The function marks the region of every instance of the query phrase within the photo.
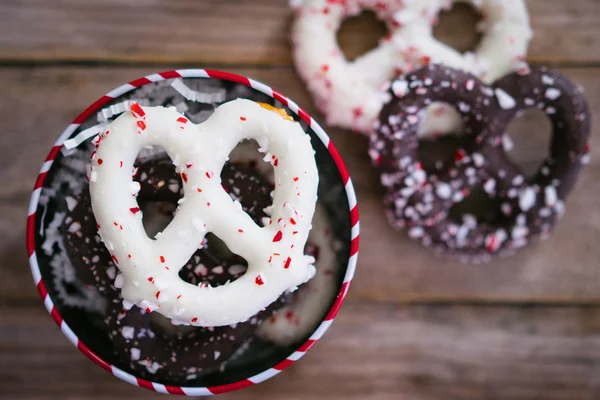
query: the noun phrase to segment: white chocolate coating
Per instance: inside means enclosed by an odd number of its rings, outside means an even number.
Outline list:
[[[318,174],[310,139],[298,123],[289,121],[249,100],[239,99],[221,105],[208,120],[196,126],[172,108],[152,107],[139,107],[118,117],[101,137],[96,154],[92,158],[90,189],[94,214],[99,225],[99,233],[123,276],[122,294],[124,299],[150,311],[157,311],[175,323],[202,326],[220,326],[234,324],[246,320],[273,302],[283,293],[309,280],[314,274],[313,258],[302,254],[307,240],[315,207],[318,182]],[[174,219],[155,240],[147,236],[142,223],[142,216],[131,190],[133,164],[139,151],[147,145],[160,145],[166,150],[182,177],[185,193]],[[259,227],[221,187],[220,172],[231,151],[240,140],[248,138],[255,139],[273,160],[276,185],[273,201],[273,219],[282,218],[286,223]],[[230,250],[246,259],[249,271],[236,281],[219,287],[199,287],[186,283],[179,278],[178,272],[200,245],[206,232],[212,232],[227,244]]]
[[[348,0],[344,1],[314,0],[304,0],[296,10],[296,18],[292,33],[294,59],[298,71],[312,93],[318,108],[325,114],[327,123],[367,134],[371,131],[373,122],[386,99],[382,96],[381,87],[396,75],[410,72],[428,62],[439,63],[473,73],[489,83],[506,74],[522,67],[532,33],[524,0],[456,0],[472,4],[487,17],[479,26],[483,32],[482,40],[473,53],[462,54],[434,38],[432,27],[440,11],[451,7],[453,0]],[[350,62],[344,56],[336,40],[336,33],[344,19],[357,14],[364,9],[373,9],[380,19],[386,22],[390,34],[382,39],[376,48]],[[437,103],[429,108],[420,128],[421,135],[461,132],[462,124],[457,113],[446,105]]]

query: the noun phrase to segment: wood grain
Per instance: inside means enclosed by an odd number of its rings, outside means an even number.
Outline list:
[[[356,278],[349,295],[354,299],[408,302],[471,301],[515,302],[600,302],[600,271],[597,267],[600,256],[600,248],[596,243],[600,233],[600,211],[597,200],[600,196],[600,160],[600,136],[592,135],[592,162],[584,172],[581,181],[567,203],[567,213],[551,238],[520,251],[516,256],[496,260],[488,265],[463,264],[436,256],[407,237],[405,233],[392,230],[386,222],[381,203],[382,191],[366,154],[367,138],[334,129],[329,132],[348,165],[358,195],[361,218],[361,250]],[[0,180],[3,186],[0,196],[0,207],[5,217],[0,225],[0,259],[6,267],[0,270],[0,303],[29,302],[37,297],[30,278],[24,246],[24,224],[29,194],[42,160],[60,132],[84,107],[118,84],[162,68],[96,68],[62,67],[58,68],[0,68],[0,81],[6,82],[0,106],[11,117],[0,119],[0,131],[11,133],[0,137],[0,148],[4,149],[0,162]],[[544,156],[543,144],[547,143],[548,133],[539,128],[540,118],[534,114],[528,114],[511,125],[512,135],[520,146],[513,151],[515,159],[529,168]],[[234,72],[248,75],[272,85],[293,98],[310,112],[314,112],[305,89],[290,68],[257,69],[253,68],[230,69]],[[585,87],[595,121],[600,119],[600,69],[564,69],[565,73]]]
[[[6,62],[76,62],[204,64],[238,65],[243,64],[268,65],[291,65],[289,46],[289,26],[291,15],[287,0],[259,0],[247,1],[225,0],[189,0],[133,2],[122,0],[91,2],[84,0],[63,0],[50,2],[42,0],[3,0],[0,4],[0,32],[11,33],[0,35],[0,60]],[[529,60],[542,63],[580,64],[600,61],[600,9],[596,0],[527,0],[535,35],[529,54]],[[380,35],[380,31],[366,19],[361,23],[353,24],[358,30],[346,29],[340,40],[349,54],[356,54],[356,49],[367,50]],[[439,28],[440,38],[463,50],[472,39],[472,26],[464,23],[452,24],[457,18],[451,17],[446,27]],[[463,20],[460,10],[455,14]]]
[[[600,397],[600,339],[597,334],[600,329],[600,307],[532,307],[520,308],[464,306],[398,306],[386,304],[349,302],[343,307],[330,331],[301,361],[268,382],[239,392],[223,396],[227,399],[262,399],[266,398],[307,399],[401,399],[413,400],[498,399],[592,400]],[[33,308],[0,308],[0,399],[69,399],[91,398],[111,400],[124,399],[158,399],[163,397],[119,381],[92,363],[69,343],[41,306]]]

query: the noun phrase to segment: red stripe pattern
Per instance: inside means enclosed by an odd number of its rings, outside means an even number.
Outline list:
[[[336,299],[324,321],[317,329],[314,335],[282,362],[258,375],[230,384],[208,387],[189,387],[165,386],[138,378],[116,368],[103,360],[77,338],[76,345],[79,350],[102,368],[121,378],[126,377],[139,386],[155,391],[157,386],[164,387],[167,393],[192,396],[223,393],[238,390],[261,382],[277,374],[299,359],[318,341],[338,312],[347,294],[355,270],[359,239],[358,219],[358,209],[355,203],[356,198],[348,172],[337,150],[319,125],[305,111],[298,107],[296,113],[311,129],[319,131],[318,137],[327,147],[338,169],[344,183],[349,204],[352,233],[349,262],[346,271],[345,279]],[[190,77],[204,78],[204,73],[210,78],[230,81],[252,87],[251,82],[248,78],[225,72],[210,70],[181,71],[173,70],[159,73],[153,76],[140,78],[109,93],[124,93],[138,87],[163,79],[171,79],[183,76]],[[75,119],[70,127],[65,130],[46,158],[47,163],[35,182],[34,191],[39,190],[43,187],[49,168],[59,153],[63,142],[75,133],[75,128],[113,99],[111,95],[105,95],[90,106]],[[28,215],[26,241],[30,264],[35,277],[41,276],[35,253],[36,226],[35,222],[39,196],[32,195],[29,210],[35,210]],[[68,328],[49,297],[43,281],[41,280],[35,284],[51,316],[59,326]],[[263,85],[267,89],[255,88],[287,106],[290,104],[290,100],[278,92]]]

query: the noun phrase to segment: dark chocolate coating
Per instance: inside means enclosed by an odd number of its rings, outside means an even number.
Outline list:
[[[69,214],[69,222],[65,228],[65,241],[68,254],[80,277],[87,283],[94,283],[110,303],[105,318],[106,328],[119,358],[141,377],[154,380],[180,380],[193,379],[218,367],[253,337],[257,326],[277,309],[289,301],[290,295],[285,293],[273,304],[247,321],[231,326],[210,328],[194,327],[176,327],[169,324],[169,332],[155,322],[160,316],[147,313],[135,306],[128,310],[123,309],[122,298],[114,283],[118,270],[113,263],[110,255],[97,234],[96,223],[92,211],[89,191],[84,190],[75,207]],[[244,274],[247,268],[245,260],[234,254],[223,251],[222,245],[215,236],[207,236],[204,247],[196,252],[180,271],[180,278],[191,284],[209,284],[214,287],[235,280]],[[138,203],[141,209],[151,203],[164,202],[172,208],[165,208],[165,212],[172,214],[182,193],[181,181],[169,160],[148,162],[140,165],[135,178],[142,185],[138,194]],[[262,209],[271,204],[270,187],[257,175],[226,163],[221,174],[224,189],[235,199],[239,200],[243,208],[258,225],[266,215]],[[71,228],[73,224],[80,224],[79,230]]]
[[[486,258],[524,246],[534,237],[548,234],[564,208],[564,202],[576,181],[583,164],[587,163],[589,147],[590,114],[581,90],[559,73],[540,69],[513,73],[488,86],[470,74],[437,65],[429,65],[393,82],[389,90],[391,101],[384,105],[370,139],[369,153],[375,166],[380,170],[382,183],[387,190],[384,200],[390,224],[397,228],[407,227],[411,237],[420,239],[423,244],[467,260]],[[445,102],[455,106],[465,124],[463,147],[456,152],[455,159],[438,171],[429,173],[424,170],[418,156],[418,129],[421,110],[434,101]],[[549,155],[535,175],[528,179],[506,154],[501,140],[511,120],[528,107],[537,107],[544,110],[552,122],[552,137]],[[461,222],[448,219],[450,209],[479,187],[483,187],[487,194],[502,201],[501,209],[491,221],[479,221],[466,214]]]

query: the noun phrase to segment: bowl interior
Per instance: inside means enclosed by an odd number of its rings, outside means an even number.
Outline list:
[[[57,235],[61,236],[61,228],[52,224],[56,217],[67,210],[67,197],[76,197],[82,189],[86,164],[92,151],[92,145],[88,142],[79,146],[74,153],[59,154],[47,174],[36,216],[36,252],[42,279],[58,312],[80,340],[93,352],[107,362],[135,376],[133,372],[114,355],[112,344],[101,324],[102,318],[64,299],[66,293],[69,297],[77,299],[82,285],[71,276],[57,276],[57,263],[67,263],[68,259],[58,257],[61,247]],[[102,107],[103,109],[133,99],[144,99],[147,105],[177,106],[187,108],[186,115],[196,124],[207,117],[218,103],[241,97],[270,104],[276,107],[286,109],[311,137],[320,176],[319,202],[327,212],[333,233],[339,244],[336,261],[341,269],[337,283],[339,292],[349,259],[351,231],[350,212],[342,177],[335,162],[327,148],[311,128],[287,107],[262,92],[238,83],[217,79],[195,78],[183,78],[183,82],[191,88],[206,87],[221,97],[216,104],[203,104],[187,101],[170,86],[170,80],[145,85],[140,88],[122,95]],[[223,385],[240,381],[264,371],[278,364],[302,345],[309,335],[291,346],[279,347],[256,338],[251,341],[247,350],[227,363],[223,371],[217,369],[195,379],[183,382],[161,381],[156,383],[175,386],[200,387]],[[73,133],[72,137],[86,128],[99,124],[95,112]],[[83,296],[80,302],[94,301]]]

